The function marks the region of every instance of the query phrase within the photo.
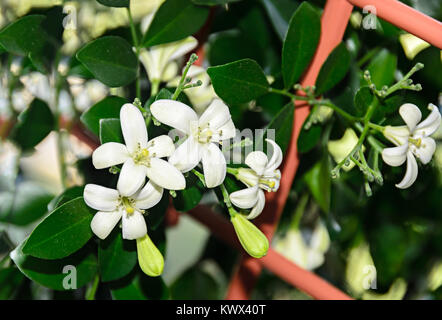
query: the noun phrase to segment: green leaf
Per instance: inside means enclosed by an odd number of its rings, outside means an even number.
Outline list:
[[[46,35],[43,28],[41,26],[42,22],[46,17],[43,15],[29,15],[15,21],[0,31],[0,45],[8,52],[19,55],[27,55],[33,52],[41,52],[46,40]]]
[[[219,66],[208,68],[207,72],[212,81],[212,84],[217,95],[229,104],[236,104],[248,102],[257,98],[267,93],[269,86],[266,77],[261,68],[254,60],[247,59],[237,61]]]
[[[190,172],[189,171],[189,175],[186,179],[186,189],[178,191],[176,191],[176,196],[173,200],[174,207],[179,211],[185,212],[190,210],[197,206],[202,198],[204,191],[204,187],[201,181],[196,177],[194,173]]]
[[[83,197],[79,197],[66,203],[55,210],[38,225],[31,234],[23,248],[23,253],[31,255],[38,258],[47,259],[58,259],[63,258],[79,250],[93,235],[90,226],[93,216],[93,212],[85,203]]]
[[[143,42],[143,46],[151,46],[175,41],[180,40],[198,31],[205,22],[209,13],[209,9],[205,7],[201,7],[194,4],[189,0],[166,0],[160,7],[156,13],[149,28],[144,37]]]
[[[291,135],[293,126],[294,114],[294,106],[292,102],[288,102],[272,120],[266,128],[264,134],[264,138],[269,138],[274,135],[269,133],[269,130],[275,130],[275,141],[281,148],[284,153],[287,149],[291,139]],[[264,139],[258,141],[264,141]]]
[[[307,2],[303,2],[294,13],[290,21],[283,45],[282,54],[282,72],[286,89],[289,88],[297,82],[305,69],[309,64],[314,54],[319,41],[321,26],[320,17],[316,10]]]
[[[79,61],[84,64],[89,71],[94,75],[94,77],[109,87],[118,87],[130,84],[137,76],[139,63],[137,58],[132,50],[132,46],[123,38],[116,36],[104,36],[87,44],[77,52],[76,56]]]
[[[297,7],[297,3],[291,0],[261,0],[262,3],[265,9],[276,32],[281,40],[282,41],[284,40],[288,27],[290,19],[293,13]]]
[[[51,200],[47,207],[48,207],[48,211],[51,212],[65,203],[69,201],[82,196],[83,195],[84,187],[80,186],[74,186],[70,188],[69,188],[64,191],[59,195]]]
[[[328,155],[319,160],[304,176],[304,178],[314,198],[318,204],[321,209],[326,213],[328,213],[330,209],[331,181],[329,163]]]
[[[241,1],[242,0],[191,0],[194,4],[201,5],[206,5],[210,6],[219,5],[224,5],[229,3]]]
[[[320,139],[322,131],[322,126],[319,124],[312,124],[307,130],[305,127],[306,123],[308,123],[311,116],[311,114],[310,114],[305,121],[299,135],[297,142],[297,151],[301,153],[306,153],[313,149],[316,146]]]
[[[112,299],[117,300],[166,300],[170,298],[170,293],[168,288],[161,277],[147,277],[140,272],[134,273],[129,276],[109,284],[111,291]]]
[[[28,150],[34,147],[40,142],[51,132],[54,127],[55,121],[53,114],[46,103],[38,99],[34,99],[29,107],[19,115],[17,124],[14,127],[11,133],[11,139],[16,143],[24,150]]]
[[[120,120],[118,119],[111,118],[109,119],[101,119],[100,122],[100,135],[99,133],[101,145],[102,144],[109,142],[113,142],[124,143],[124,139],[121,128]]]
[[[98,102],[85,112],[82,115],[80,119],[85,126],[92,132],[98,136],[99,136],[100,132],[100,120],[102,119],[115,118],[119,119],[120,114],[120,110],[123,105],[128,102],[126,99],[116,96],[109,96]]]
[[[174,300],[189,299],[194,299],[201,300],[199,299],[210,300],[221,299],[222,295],[222,288],[218,285],[217,281],[213,277],[213,276],[197,267],[193,267],[187,271],[182,275],[172,284],[171,289],[172,297]]]
[[[316,89],[315,93],[319,95],[331,89],[341,81],[345,76],[349,70],[351,58],[350,54],[345,45],[342,41],[338,46],[336,46],[322,66],[319,73],[318,77],[316,81]]]
[[[368,86],[364,86],[359,89],[356,93],[354,99],[354,104],[356,111],[356,116],[363,116],[365,115],[368,108],[372,102],[374,97],[371,90]]]
[[[58,260],[44,260],[27,255],[23,253],[23,247],[27,241],[25,239],[11,254],[11,258],[23,274],[30,279],[46,287],[56,290],[67,290],[63,287],[64,282],[68,284],[72,284],[69,278],[65,278],[71,276],[75,273],[76,277],[76,287],[78,288],[82,287],[91,281],[94,277],[97,271],[97,264],[96,259],[93,253],[89,252],[88,248],[83,249],[67,258]],[[71,267],[75,267],[75,271],[73,271]]]
[[[389,85],[393,82],[397,64],[397,59],[396,55],[391,53],[386,49],[382,49],[371,61],[367,69],[369,70],[371,75],[372,81],[378,89],[385,85]]]
[[[120,228],[114,228],[113,232],[104,240],[100,240],[100,244],[98,252],[98,257],[101,280],[104,282],[116,280],[122,278],[131,272],[134,267],[137,263],[137,254],[134,241],[123,240],[122,237]]]
[[[13,299],[16,292],[19,288],[24,279],[23,275],[17,268],[13,267],[7,267],[7,268],[0,270],[0,300],[4,300]]]
[[[130,2],[129,4],[129,0],[98,0],[96,1],[105,6],[112,7],[125,7],[129,8]]]
[[[18,185],[15,196],[11,193],[3,193],[0,198],[2,203],[0,206],[0,221],[8,222],[16,225],[25,226],[37,220],[47,213],[47,207],[53,196],[39,185],[31,182],[25,182]]]
[[[152,230],[156,230],[163,220],[169,205],[169,201],[170,197],[166,189],[163,194],[162,198],[159,203],[150,209],[147,210],[147,216],[146,214],[147,223]]]

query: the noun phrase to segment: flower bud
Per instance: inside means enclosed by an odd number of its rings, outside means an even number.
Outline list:
[[[143,272],[149,276],[156,277],[162,274],[164,267],[164,261],[163,257],[161,253],[154,244],[147,234],[145,236],[136,240],[137,244],[138,262]]]
[[[269,243],[267,237],[252,223],[242,214],[236,214],[231,217],[231,221],[242,246],[249,255],[255,258],[260,258],[266,255],[269,248]]]

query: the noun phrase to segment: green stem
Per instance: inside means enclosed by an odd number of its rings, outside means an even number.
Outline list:
[[[127,12],[130,24],[130,27],[132,39],[134,44],[137,58],[138,61],[139,57],[139,42],[133,19],[129,7],[127,7]],[[141,92],[139,74],[139,69],[137,72],[138,74],[136,80],[135,87],[136,85],[136,96],[141,99]]]
[[[178,85],[172,97],[172,100],[176,100],[183,89],[185,84],[186,84],[186,77],[189,70],[191,66],[198,58],[198,56],[194,53],[193,52],[189,59],[184,70]]]
[[[61,88],[62,79],[61,79],[59,74],[57,74],[56,88],[55,95],[54,107],[55,113],[54,111],[56,121],[55,122],[55,129],[57,136],[57,149],[58,159],[60,167],[61,180],[63,189],[67,189],[67,167],[65,159],[65,151],[63,141],[63,135],[60,124],[61,122],[61,113],[59,107],[59,95]]]
[[[227,168],[227,173],[231,174],[235,176],[238,174],[238,169],[236,168],[227,167],[226,170]]]
[[[223,183],[220,186],[221,191],[223,196],[223,200],[227,207],[230,215],[233,217],[234,216],[239,213],[233,208],[233,207],[229,197],[229,194],[226,188]]]
[[[99,283],[99,276],[100,275],[96,274],[94,281],[91,287],[86,294],[85,300],[95,300],[96,291],[97,291]]]
[[[361,120],[361,119],[350,114],[343,110],[339,107],[332,103],[331,101],[327,100],[312,100],[314,101],[310,101],[309,104],[316,105],[323,105],[328,107],[332,109],[348,120],[352,122],[355,122]]]
[[[192,169],[191,171],[202,183],[205,188],[206,186],[205,179],[204,175],[195,169]]]
[[[381,132],[379,133],[383,133],[385,128],[386,127],[382,126],[369,122],[368,125],[371,128],[375,130]]]

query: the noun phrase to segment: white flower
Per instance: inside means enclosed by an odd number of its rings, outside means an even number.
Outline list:
[[[263,190],[274,192],[278,190],[280,183],[281,174],[278,168],[282,162],[283,156],[281,148],[272,140],[266,139],[273,147],[273,154],[270,160],[269,160],[264,152],[258,151],[251,152],[246,158],[245,163],[252,169],[242,168],[238,169],[237,179],[238,179],[248,186],[248,188],[230,193],[230,199],[233,204],[239,208],[244,209],[253,208],[247,218],[250,219],[255,219],[262,211],[265,204],[265,196]]]
[[[402,181],[395,185],[399,188],[404,189],[410,187],[416,179],[418,174],[418,166],[414,155],[424,164],[429,163],[436,149],[436,143],[430,136],[437,130],[441,122],[441,115],[436,106],[431,104],[427,107],[431,112],[429,116],[419,124],[422,114],[418,107],[412,104],[407,103],[400,107],[399,112],[407,126],[386,126],[383,133],[386,138],[397,146],[396,147],[386,148],[382,151],[382,158],[389,166],[400,166],[407,160],[407,166],[406,173]]]
[[[324,256],[330,246],[330,238],[327,229],[322,222],[319,221],[316,225],[311,235],[310,241],[307,243],[301,231],[297,229],[288,231],[285,237],[276,241],[275,249],[286,257],[294,262],[306,270],[313,270],[324,264]]]
[[[233,138],[236,132],[228,107],[221,100],[215,99],[206,110],[199,118],[193,109],[186,105],[180,102],[171,100],[158,100],[153,103],[150,108],[154,117],[161,122],[187,135],[186,139],[175,151],[169,159],[169,162],[183,172],[188,172],[198,165],[200,161],[202,162],[206,185],[210,188],[216,187],[224,181],[226,173],[226,161],[223,154],[217,144],[223,140]]]
[[[68,83],[69,83],[70,89],[74,99],[74,104],[76,108],[80,111],[86,110],[93,105],[104,98],[108,92],[108,88],[103,84],[97,80],[92,80],[86,81],[86,80],[76,76],[70,76],[66,78]]]
[[[195,82],[199,80],[203,83],[201,86],[186,89],[185,92],[198,115],[202,114],[210,103],[217,97],[212,85],[210,84],[211,80],[204,68],[197,66],[193,65],[188,69],[187,77],[189,77]],[[178,86],[181,77],[179,76],[168,82],[167,86],[174,87]]]
[[[185,188],[185,179],[181,172],[168,162],[159,158],[168,157],[174,152],[175,148],[171,138],[165,135],[159,136],[149,141],[144,119],[138,108],[131,104],[124,104],[120,111],[120,118],[122,131],[126,145],[120,143],[110,142],[102,145],[93,152],[92,159],[95,168],[101,169],[124,163],[122,167],[117,186],[123,196],[129,196],[135,193],[144,183],[146,176],[156,184],[166,189],[173,190],[180,190]]]
[[[127,193],[127,190],[118,188],[117,190],[93,184],[86,184],[84,191],[84,199],[87,205],[92,208],[98,210],[91,223],[91,230],[101,239],[105,239],[111,232],[117,223],[122,219],[122,235],[124,239],[132,240],[141,238],[147,234],[147,229],[145,220],[143,216],[144,210],[153,207],[161,200],[163,192],[162,188],[149,181],[143,188],[129,197],[123,195]]]
[[[151,82],[151,83],[158,82],[167,82],[173,79],[178,73],[178,65],[174,60],[178,59],[196,47],[198,43],[196,39],[191,36],[185,39],[170,43],[154,46],[148,49],[144,48],[140,50],[140,60],[144,66]]]

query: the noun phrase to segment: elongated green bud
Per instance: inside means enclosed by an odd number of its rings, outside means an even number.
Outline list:
[[[231,221],[233,225],[241,244],[248,254],[255,258],[260,258],[266,255],[268,251],[269,247],[269,243],[267,237],[252,223],[241,214],[236,214],[231,217]]]
[[[145,236],[136,240],[137,244],[138,262],[143,272],[148,275],[152,277],[156,277],[161,275],[163,271],[164,267],[164,261],[163,257],[161,253],[154,244],[147,234]]]

